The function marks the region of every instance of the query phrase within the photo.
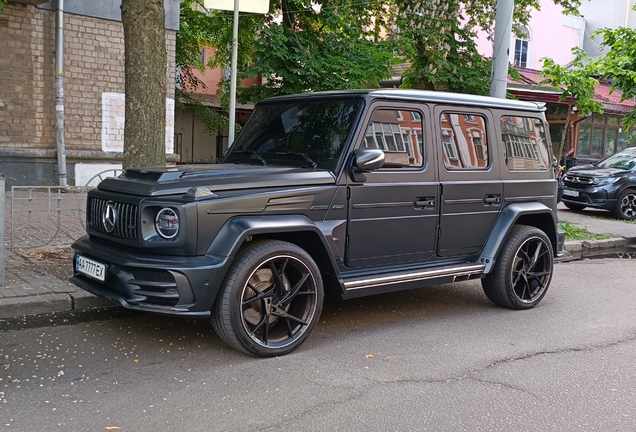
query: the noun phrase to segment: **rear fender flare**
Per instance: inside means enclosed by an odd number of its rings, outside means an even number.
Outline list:
[[[508,233],[512,227],[522,216],[543,215],[550,215],[552,222],[552,227],[545,233],[551,241],[553,247],[553,251],[556,257],[558,246],[558,238],[556,225],[557,221],[554,212],[548,207],[541,203],[535,202],[530,202],[526,203],[515,203],[507,205],[502,211],[494,226],[477,262],[485,265],[484,274],[489,274],[494,265],[495,261]],[[541,226],[536,227],[541,228]]]

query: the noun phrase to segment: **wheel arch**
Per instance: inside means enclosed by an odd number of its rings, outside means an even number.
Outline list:
[[[271,216],[237,216],[227,221],[210,245],[206,254],[227,257],[230,262],[236,257],[245,246],[255,241],[264,240],[281,240],[297,245],[306,251],[316,263],[321,271],[323,279],[325,294],[341,296],[344,289],[336,263],[330,250],[333,250],[328,240],[338,225],[333,223],[321,228],[329,230],[326,234],[315,222],[303,215],[273,215]]]
[[[502,211],[493,228],[479,258],[478,262],[485,264],[484,274],[488,274],[492,269],[498,254],[510,229],[515,225],[525,225],[534,227],[543,231],[548,237],[552,245],[554,256],[557,256],[559,252],[559,236],[556,225],[557,221],[554,212],[548,207],[541,203],[535,202],[531,203],[515,203],[507,205]]]

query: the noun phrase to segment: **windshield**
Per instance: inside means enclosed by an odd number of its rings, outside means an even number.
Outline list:
[[[621,152],[599,162],[597,166],[604,168],[613,168],[625,170],[633,170],[636,166],[636,155],[632,152]]]
[[[234,144],[224,159],[224,163],[246,163],[266,165],[279,165],[331,170],[333,173],[337,170],[343,151],[346,146],[363,103],[361,99],[337,100],[314,100],[309,100],[259,104]]]

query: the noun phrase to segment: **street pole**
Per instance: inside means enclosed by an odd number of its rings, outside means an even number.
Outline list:
[[[55,124],[58,168],[59,186],[66,187],[67,183],[66,154],[64,136],[64,95],[63,78],[64,72],[63,68],[64,54],[64,21],[63,0],[57,0],[56,17],[55,46],[55,106],[56,120]]]
[[[497,0],[496,19],[495,26],[494,43],[491,78],[490,89],[490,96],[500,98],[506,98],[509,55],[514,5],[514,0]]]
[[[229,118],[228,145],[229,146],[233,143],[235,134],[236,100],[237,76],[238,39],[239,8],[239,0],[234,0],[233,33],[232,46],[230,95]]]
[[[5,280],[5,213],[5,209],[6,205],[5,198],[5,188],[6,176],[4,173],[0,173],[0,286],[4,286]]]

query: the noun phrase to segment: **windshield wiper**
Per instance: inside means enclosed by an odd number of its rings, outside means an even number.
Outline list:
[[[302,157],[305,161],[309,163],[313,169],[316,169],[318,166],[316,162],[304,153],[300,152],[277,152],[277,154],[281,154],[297,156]]]
[[[267,164],[266,160],[256,151],[250,150],[236,150],[238,151],[233,151],[230,157],[233,155],[238,154],[249,154],[253,156],[261,162],[263,166],[266,166]]]

